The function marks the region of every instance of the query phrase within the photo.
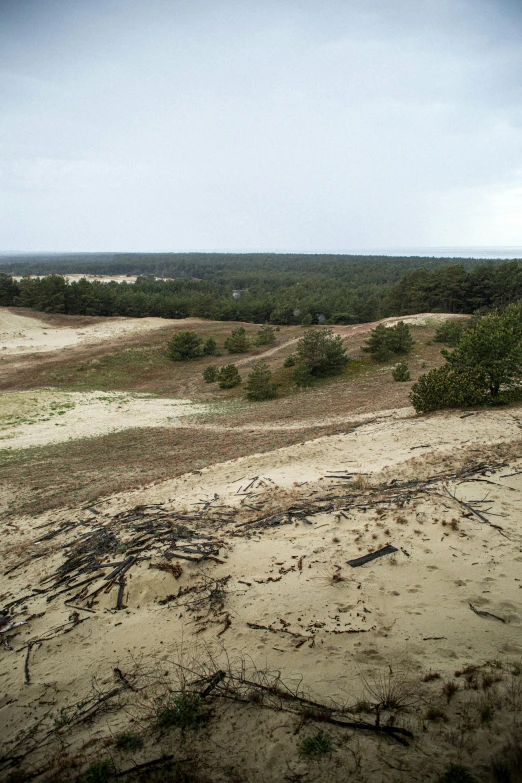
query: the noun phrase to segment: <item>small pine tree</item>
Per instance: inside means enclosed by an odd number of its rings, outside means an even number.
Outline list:
[[[202,341],[194,331],[182,331],[173,335],[167,346],[167,357],[174,361],[184,361],[201,357],[201,347]]]
[[[349,361],[342,343],[341,335],[334,335],[330,329],[323,328],[309,331],[297,342],[297,355],[299,364],[304,364],[307,368],[308,374],[314,376],[324,376],[341,373],[344,368]],[[303,373],[296,368],[297,376]]]
[[[295,385],[299,388],[306,388],[312,385],[313,381],[313,377],[307,364],[303,362],[298,362],[295,367],[293,374],[293,378]]]
[[[207,366],[203,372],[203,378],[206,383],[210,383],[215,382],[218,378],[218,369],[214,366]]]
[[[393,355],[388,335],[389,330],[382,324],[380,324],[371,331],[370,336],[362,350],[371,354],[374,359],[379,362],[387,362]]]
[[[237,368],[234,364],[230,364],[222,367],[220,370],[217,378],[220,388],[225,389],[233,388],[241,383],[241,377]]]
[[[308,327],[312,325],[313,321],[313,317],[309,312],[302,317],[301,324],[304,327]]]
[[[288,368],[295,366],[297,362],[297,358],[296,358],[295,354],[291,354],[285,359],[283,367]]]
[[[251,374],[249,374],[246,382],[247,396],[248,399],[257,401],[261,400],[274,399],[277,395],[277,388],[275,384],[271,382],[272,374],[266,362],[262,360],[253,363]]]
[[[213,356],[217,354],[217,344],[215,338],[209,336],[205,342],[203,346],[203,353],[206,355]]]
[[[388,329],[388,337],[390,348],[394,353],[401,354],[406,354],[410,353],[415,342],[411,336],[409,325],[402,321],[400,321],[394,326]]]
[[[446,364],[441,367],[434,369],[422,376],[412,386],[409,396],[416,413],[422,413],[447,408],[462,407],[479,404],[484,401],[484,394],[483,390],[484,382],[479,373],[473,370],[465,368],[461,370],[453,370]]]
[[[234,329],[229,337],[227,337],[224,344],[226,349],[231,353],[246,353],[250,348],[250,341],[248,338],[246,330],[241,326],[239,326]]]
[[[276,341],[275,331],[273,327],[268,324],[264,324],[264,325],[260,327],[255,339],[255,344],[259,346],[271,344],[275,343]]]
[[[411,380],[411,376],[409,368],[407,362],[403,360],[397,364],[394,368],[392,372],[392,376],[395,381],[400,382],[406,382]]]
[[[447,320],[438,327],[435,333],[434,341],[448,345],[450,347],[456,347],[458,344],[467,326],[467,322],[462,320]]]

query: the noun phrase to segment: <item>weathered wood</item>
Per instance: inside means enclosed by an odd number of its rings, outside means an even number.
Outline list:
[[[363,565],[376,559],[386,555],[391,554],[398,551],[398,549],[392,545],[386,545],[380,549],[361,557],[347,561],[347,564],[353,567],[358,567]]]

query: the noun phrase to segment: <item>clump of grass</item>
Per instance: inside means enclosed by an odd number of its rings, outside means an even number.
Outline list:
[[[484,698],[479,701],[478,706],[478,710],[481,722],[484,724],[490,724],[493,718],[494,712],[494,708],[492,703],[488,698]]]
[[[114,771],[114,766],[111,759],[107,759],[103,761],[91,763],[86,772],[86,780],[89,783],[108,783],[110,776]]]
[[[452,763],[447,765],[444,773],[438,778],[438,783],[473,783],[473,778],[465,767],[459,764],[454,764]]]
[[[449,681],[443,685],[442,690],[443,695],[447,698],[448,704],[459,689],[459,685],[453,681]]]
[[[430,682],[440,678],[440,673],[436,672],[430,671],[423,677],[422,681],[425,682]]]
[[[138,735],[131,731],[126,731],[117,735],[115,739],[115,747],[121,750],[140,750],[143,746],[143,739]]]
[[[335,750],[330,736],[326,732],[321,732],[313,737],[304,738],[299,744],[298,749],[299,756],[303,759],[310,761],[318,759],[326,755],[331,755]]]
[[[426,713],[426,719],[431,721],[440,720],[446,721],[447,717],[445,712],[439,708],[433,707],[429,707]]]
[[[183,691],[179,693],[172,694],[164,701],[157,706],[154,716],[154,724],[159,727],[177,726],[183,728],[188,728],[196,726],[201,722],[202,718],[201,710],[202,706],[202,701],[200,695],[187,691]]]

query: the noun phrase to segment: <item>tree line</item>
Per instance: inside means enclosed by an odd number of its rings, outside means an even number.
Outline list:
[[[21,281],[14,280],[11,274],[0,273],[0,305],[29,307],[40,311],[79,315],[181,318],[198,317],[217,320],[280,324],[345,324],[366,322],[389,316],[398,316],[425,311],[468,313],[502,307],[522,297],[522,261],[479,263],[472,261],[455,264],[442,264],[443,259],[396,259],[372,257],[309,256],[260,255],[258,261],[253,257],[217,256],[212,265],[207,253],[202,260],[153,261],[128,263],[82,264],[82,272],[119,272],[122,267],[128,272],[136,266],[154,268],[154,274],[176,274],[175,279],[159,280],[151,274],[141,274],[135,282],[123,283],[81,280],[68,284],[61,274],[49,274],[41,278],[24,277]],[[20,268],[41,272],[46,265],[41,263]],[[71,262],[66,271],[73,273],[77,262]],[[4,264],[1,269],[12,269]]]

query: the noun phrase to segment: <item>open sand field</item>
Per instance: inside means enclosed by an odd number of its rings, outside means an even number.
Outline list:
[[[522,780],[522,412],[518,407],[443,412],[419,418],[407,404],[407,384],[390,385],[385,370],[369,368],[363,373],[255,407],[234,396],[205,391],[192,368],[176,370],[170,398],[113,390],[11,389],[2,394],[4,477],[0,636],[1,726],[0,780],[148,780],[264,782],[437,781],[449,763],[467,771],[474,781]],[[48,468],[48,483],[59,483],[53,460],[73,474],[82,449],[93,493],[88,500],[75,489],[37,509],[26,503],[8,511],[17,493],[39,492],[39,463]],[[113,470],[118,470],[119,449],[143,452],[139,464],[179,462],[187,468],[135,478],[125,490],[107,489],[98,441],[114,449]],[[418,367],[438,360],[430,345],[430,313],[417,325]],[[300,333],[288,330],[270,355],[273,362],[289,354]],[[356,356],[356,334],[367,336],[371,324],[339,328]],[[63,377],[77,383],[73,345]],[[167,445],[178,433],[185,437],[171,454]],[[164,383],[160,361],[148,370]],[[106,380],[96,364],[90,384]],[[15,482],[15,470],[23,471],[23,489]],[[189,450],[196,449],[191,465],[182,461]],[[377,551],[381,556],[356,562]]]

